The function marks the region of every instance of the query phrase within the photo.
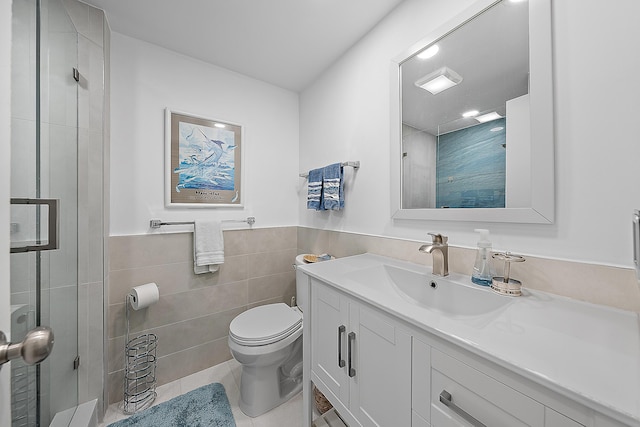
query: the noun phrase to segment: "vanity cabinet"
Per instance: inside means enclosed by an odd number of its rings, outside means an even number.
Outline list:
[[[316,385],[329,399],[350,427],[360,426],[411,426],[411,335],[390,316],[368,307],[354,299],[312,278],[311,298],[311,361],[312,379]]]
[[[401,300],[391,294],[385,295],[375,283],[375,275],[363,276],[363,257],[354,259],[352,270],[336,263],[335,271],[329,269],[330,263],[323,267],[315,266],[314,275],[309,275],[309,310],[305,312],[305,387],[308,392],[312,381],[329,400],[349,427],[468,427],[472,426],[503,427],[623,427],[638,426],[634,419],[624,422],[624,414],[601,410],[586,397],[572,397],[571,391],[553,383],[546,385],[529,377],[524,365],[515,369],[506,365],[502,358],[490,358],[473,344],[487,332],[488,324],[466,323],[457,318],[428,314],[413,315]],[[309,394],[305,406],[305,427],[310,427],[312,398]],[[441,332],[444,327],[463,335],[464,340],[455,335]],[[357,283],[349,272],[355,272],[366,278]],[[512,312],[507,319],[512,323],[517,312]],[[636,397],[622,394],[618,397],[632,400]],[[378,259],[367,255],[364,261]]]

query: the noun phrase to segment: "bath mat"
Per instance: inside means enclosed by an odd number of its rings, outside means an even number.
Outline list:
[[[111,424],[107,427],[236,427],[235,421],[229,403],[223,384],[218,383],[211,383],[165,402],[158,404],[117,422]]]

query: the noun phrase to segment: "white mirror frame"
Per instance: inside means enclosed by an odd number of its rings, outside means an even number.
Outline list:
[[[529,8],[530,101],[531,141],[531,208],[459,208],[437,209],[403,209],[401,204],[402,184],[402,147],[401,94],[400,65],[425,47],[442,38],[499,1],[493,0],[479,0],[470,7],[437,29],[428,36],[392,60],[391,67],[391,100],[390,104],[391,124],[391,216],[395,219],[468,221],[518,223],[534,223],[551,224],[554,220],[555,206],[553,98],[552,55],[551,0],[528,0]]]

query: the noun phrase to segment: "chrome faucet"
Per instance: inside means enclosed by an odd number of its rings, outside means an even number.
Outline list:
[[[448,237],[440,234],[432,233],[427,233],[432,236],[432,243],[429,245],[422,245],[418,251],[432,254],[433,262],[432,271],[434,275],[442,276],[446,276],[449,274],[448,269]]]

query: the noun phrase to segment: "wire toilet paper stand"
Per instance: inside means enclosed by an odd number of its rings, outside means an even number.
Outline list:
[[[150,333],[141,335],[129,340],[130,327],[129,316],[130,305],[133,297],[130,293],[125,298],[126,325],[125,354],[124,396],[122,410],[124,414],[132,414],[148,407],[153,403],[157,396],[156,387],[156,375],[157,359],[156,355],[157,345],[157,335]]]

